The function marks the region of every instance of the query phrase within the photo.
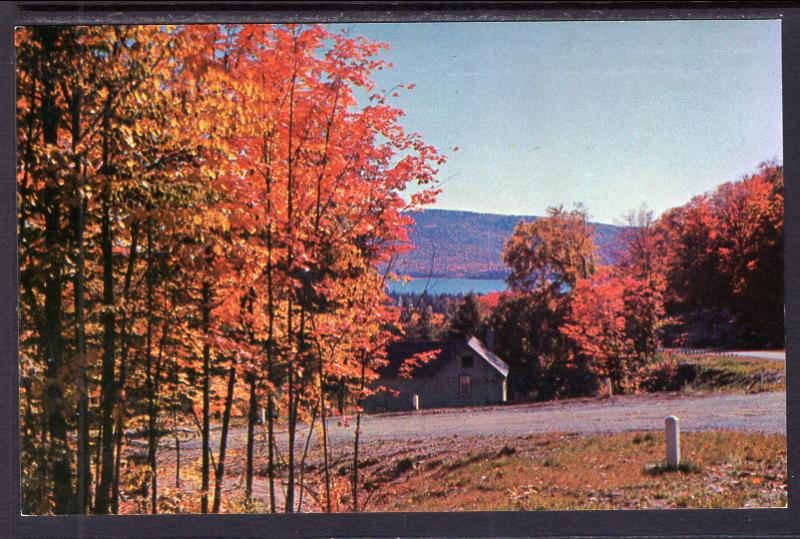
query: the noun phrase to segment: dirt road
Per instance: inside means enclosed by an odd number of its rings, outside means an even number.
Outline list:
[[[606,433],[663,428],[664,418],[669,415],[679,416],[683,430],[736,429],[774,433],[785,433],[785,392],[749,394],[649,395],[617,397],[611,400],[583,399],[548,403],[481,408],[423,411],[411,414],[388,414],[366,417],[362,420],[363,440],[429,439],[454,435],[462,436],[503,435],[511,436],[549,432],[583,432]],[[352,426],[346,429],[337,424],[331,424],[330,433],[333,441],[352,436]]]
[[[785,351],[761,350],[756,350],[754,351],[735,351],[727,352],[727,354],[741,357],[763,359],[775,361],[786,361],[786,356]]]
[[[640,430],[662,430],[666,416],[674,415],[680,418],[682,431],[698,431],[716,429],[734,429],[772,433],[784,433],[786,428],[786,400],[784,391],[752,394],[710,393],[692,395],[680,394],[656,394],[615,397],[611,400],[577,399],[544,403],[472,408],[425,410],[414,413],[367,415],[362,418],[362,440],[366,443],[386,441],[423,441],[455,436],[515,436],[551,432],[610,433]],[[345,447],[352,442],[354,423],[352,416],[343,422],[340,417],[328,420],[328,431],[333,446]],[[244,447],[246,429],[240,426],[231,428],[229,446],[234,449]],[[194,436],[181,445],[190,450],[199,448],[199,437]],[[307,427],[301,426],[298,433],[298,451],[302,450]],[[277,437],[280,447],[286,448],[285,433],[279,432]],[[212,443],[216,445],[219,430],[212,431]],[[264,433],[259,432],[257,444],[264,445]],[[318,437],[312,436],[310,447],[315,448]]]

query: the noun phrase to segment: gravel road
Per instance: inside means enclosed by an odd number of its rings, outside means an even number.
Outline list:
[[[785,351],[773,351],[767,350],[765,351],[735,351],[727,352],[727,354],[742,357],[762,359],[777,361],[786,361],[786,356]]]
[[[735,356],[752,359],[761,359],[775,361],[786,361],[786,355],[785,350],[721,350],[709,349],[669,348],[663,350],[689,355],[702,355],[707,354],[712,355],[731,356]]]
[[[609,400],[579,399],[542,403],[473,408],[426,410],[414,413],[366,415],[362,418],[362,440],[366,443],[389,441],[423,441],[454,436],[516,436],[552,432],[611,433],[638,430],[663,430],[665,416],[672,415],[679,417],[683,431],[696,431],[716,429],[735,429],[773,433],[784,433],[786,429],[786,392],[766,392],[751,394],[714,393],[688,394],[659,394],[620,396]],[[327,420],[329,437],[334,446],[343,447],[352,443],[354,421],[351,415],[343,425],[341,417]],[[246,427],[236,426],[231,429],[229,443],[230,449],[242,449],[245,443]],[[199,450],[200,437],[192,436],[181,444],[184,450]],[[298,429],[297,450],[301,452],[308,428],[302,424]],[[287,447],[286,433],[278,431],[275,436],[282,449]],[[259,427],[257,445],[265,445],[265,429]],[[219,428],[212,430],[212,444],[218,444]],[[316,447],[318,439],[315,435],[310,442],[312,448]],[[169,445],[171,438],[165,437],[163,441]]]
[[[606,433],[663,428],[664,417],[671,415],[680,417],[682,430],[737,429],[775,433],[786,432],[786,400],[784,392],[750,394],[646,395],[616,397],[611,400],[583,399],[537,404],[515,405],[499,407],[422,411],[415,413],[365,416],[362,420],[363,437],[364,441],[428,439],[457,435],[462,436],[505,435],[514,436],[550,432],[579,432]],[[352,437],[352,424],[346,428],[331,421],[329,431],[332,439],[336,441]]]

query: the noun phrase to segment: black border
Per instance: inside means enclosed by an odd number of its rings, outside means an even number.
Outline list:
[[[401,536],[472,537],[476,536],[579,537],[800,537],[800,423],[790,420],[800,416],[800,367],[795,360],[800,341],[800,317],[800,189],[800,151],[796,142],[800,137],[800,6],[778,2],[505,2],[494,4],[479,2],[335,2],[231,2],[95,3],[81,2],[3,3],[0,21],[0,130],[0,158],[4,173],[0,179],[0,338],[0,506],[3,510],[0,536],[35,538],[67,537],[236,538],[264,537]],[[787,396],[788,480],[788,509],[702,510],[698,509],[585,511],[252,515],[76,516],[20,517],[18,424],[16,212],[13,27],[24,24],[196,22],[343,21],[400,22],[426,21],[736,19],[782,18],[784,165],[787,178],[785,216],[786,257],[785,268],[787,342]]]

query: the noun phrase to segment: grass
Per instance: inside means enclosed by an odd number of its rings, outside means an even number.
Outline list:
[[[710,354],[698,356],[688,362],[698,367],[698,377],[693,384],[694,388],[699,390],[712,389],[723,387],[749,391],[768,391],[785,390],[785,362],[733,356],[724,356]]]
[[[683,461],[678,463],[677,466],[670,466],[665,460],[657,463],[645,465],[644,470],[646,474],[655,476],[667,473],[681,472],[684,473],[700,473],[701,467],[691,462]]]
[[[785,391],[785,363],[780,361],[716,354],[686,355],[678,353],[670,353],[666,356],[657,357],[655,361],[676,361],[680,364],[677,375],[683,385],[681,389],[692,391],[717,391],[742,392]]]
[[[459,511],[492,510],[667,508],[674,507],[717,508],[773,507],[786,505],[786,436],[732,431],[710,431],[683,434],[682,442],[685,464],[677,470],[667,470],[663,462],[664,452],[663,434],[648,432],[609,435],[551,434],[505,440],[504,448],[475,447],[465,452],[451,446],[448,458],[437,457],[440,463],[428,466],[422,457],[403,475],[379,487],[381,494],[371,504],[370,511]],[[469,443],[464,439],[454,443]]]

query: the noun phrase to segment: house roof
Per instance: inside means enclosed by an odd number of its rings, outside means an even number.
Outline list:
[[[451,340],[418,340],[396,341],[388,345],[387,354],[388,363],[379,369],[379,375],[390,378],[396,378],[404,361],[416,354],[439,351],[436,355],[426,363],[416,368],[412,373],[414,377],[432,377],[448,362],[455,358],[456,354],[464,348],[469,348],[493,367],[503,376],[507,376],[509,368],[507,364],[495,354],[489,351],[475,336],[463,339]]]
[[[509,367],[502,359],[487,348],[483,343],[473,336],[468,340],[467,345],[475,351],[475,352],[489,363],[505,377],[508,375]]]

